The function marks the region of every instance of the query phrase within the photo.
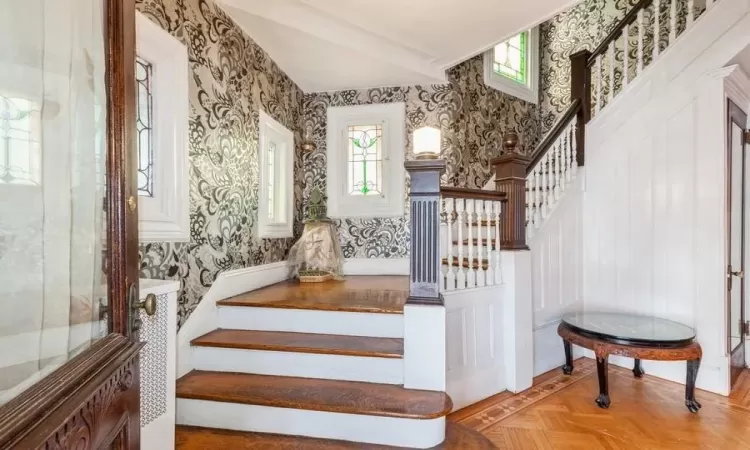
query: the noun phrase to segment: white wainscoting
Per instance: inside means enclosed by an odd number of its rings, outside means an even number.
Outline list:
[[[534,376],[539,375],[564,364],[564,353],[561,339],[557,335],[556,330],[563,312],[569,309],[582,307],[583,262],[582,255],[582,187],[585,176],[584,168],[580,168],[576,179],[568,185],[559,203],[541,227],[535,231],[528,243],[531,250],[533,314],[534,325]]]
[[[658,316],[695,326],[704,354],[697,382],[699,388],[723,394],[728,394],[728,367],[725,324],[725,177],[724,120],[726,109],[723,74],[717,73],[733,56],[750,43],[750,4],[745,0],[723,0],[629,86],[628,90],[588,125],[586,145],[586,189],[583,200],[584,303],[587,309],[614,309]],[[643,367],[650,374],[685,383],[685,364],[645,362]],[[611,363],[631,367],[632,360],[612,357]]]
[[[292,275],[288,261],[274,263],[223,272],[219,275],[201,301],[177,334],[177,364],[176,377],[178,378],[184,375],[192,369],[190,341],[219,327],[218,310],[215,302],[286,280]]]
[[[446,311],[447,357],[447,392],[451,397],[456,410],[498,393],[506,389],[504,365],[512,363],[503,359],[503,319],[502,288],[498,286],[455,291],[444,293]]]

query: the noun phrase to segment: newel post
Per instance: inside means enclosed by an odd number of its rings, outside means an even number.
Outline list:
[[[491,164],[495,172],[496,191],[507,193],[507,200],[503,206],[500,228],[501,250],[529,250],[526,241],[526,171],[530,162],[528,158],[517,153],[518,136],[514,133],[510,133],[504,138],[503,145],[505,154],[492,160]]]
[[[410,212],[411,218],[410,291],[407,304],[443,305],[443,300],[439,291],[440,269],[440,178],[446,167],[445,161],[441,159],[423,159],[404,162],[404,166],[410,177]]]
[[[591,114],[591,70],[588,64],[591,52],[587,50],[583,50],[570,55],[571,67],[571,100],[580,99],[581,103],[581,108],[577,116],[576,127],[577,159],[578,166],[583,166],[585,159],[585,125],[589,122]]]

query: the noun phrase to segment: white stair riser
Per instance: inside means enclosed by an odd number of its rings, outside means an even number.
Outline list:
[[[440,444],[445,439],[445,417],[423,420],[326,412],[209,401],[177,398],[177,424],[253,432],[260,432],[351,441],[394,446],[418,448],[429,448]]]
[[[192,352],[193,367],[198,370],[249,373],[268,375],[299,377],[392,384],[403,384],[403,359],[305,353],[206,347],[193,347]]]
[[[403,314],[388,314],[330,311],[275,308],[231,306],[220,306],[218,310],[219,322],[219,328],[264,331],[277,331],[358,336],[403,338]]]

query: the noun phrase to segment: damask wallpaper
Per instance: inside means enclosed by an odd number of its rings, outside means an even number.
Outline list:
[[[190,241],[185,243],[166,242],[142,244],[140,248],[140,275],[145,278],[180,279],[182,288],[178,308],[179,327],[183,324],[220,272],[283,260],[294,239],[255,239],[253,230],[256,224],[258,199],[258,108],[263,110],[294,132],[297,145],[301,142],[303,93],[255,43],[219,8],[211,0],[137,0],[137,9],[187,46],[190,66],[189,93],[190,98],[189,149]],[[302,198],[302,160],[298,157],[295,162],[295,216],[301,218]],[[295,232],[300,232],[298,219]]]
[[[441,129],[442,141],[442,156],[448,162],[444,183],[448,185],[481,189],[490,178],[489,159],[501,155],[501,141],[504,134],[511,131],[517,132],[522,138],[522,149],[526,151],[533,148],[539,136],[538,112],[536,106],[488,87],[484,84],[482,60],[479,55],[449,70],[449,83],[442,85],[413,86],[307,94],[304,100],[304,121],[317,147],[316,152],[304,156],[305,200],[314,186],[325,192],[326,185],[326,112],[328,107],[397,102],[406,102],[406,121],[407,145],[404,150],[407,160],[412,156],[412,131],[423,126],[433,126]],[[409,236],[408,217],[400,218],[349,219],[338,221],[342,250],[346,258],[400,258],[408,256]]]

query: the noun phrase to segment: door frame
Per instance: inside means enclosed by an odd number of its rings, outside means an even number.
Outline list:
[[[135,180],[136,167],[135,142],[135,0],[103,0],[105,9],[102,19],[105,23],[104,41],[106,56],[107,130],[107,198],[105,204],[107,215],[107,235],[108,335],[0,408],[0,448],[34,448],[43,447],[66,448],[83,445],[75,448],[101,448],[111,446],[117,449],[136,449],[140,447],[139,388],[138,353],[141,347],[136,333],[131,330],[128,292],[138,288],[138,221],[133,199],[137,199]]]
[[[747,125],[747,114],[729,97],[726,101],[726,139],[725,143],[727,162],[727,275],[729,282],[728,287],[737,281],[730,271],[738,269],[731,266],[731,248],[732,242],[731,238],[732,228],[731,224],[732,176],[732,140],[733,124],[738,124],[743,131],[742,143],[745,148],[744,133]],[[731,390],[741,372],[740,367],[746,367],[746,341],[743,325],[741,325],[741,337],[740,342],[736,347],[732,347],[731,338],[732,321],[736,319],[732,317],[731,289],[726,290],[726,336],[727,352],[729,356],[729,381]],[[742,188],[742,216],[741,251],[742,265],[740,270],[745,271],[745,266],[747,262],[747,241],[748,225],[746,212],[750,198],[748,194],[748,172],[747,168],[748,158],[743,147]],[[739,278],[740,284],[739,291],[741,295],[740,315],[743,324],[746,319],[747,285],[744,276]]]

